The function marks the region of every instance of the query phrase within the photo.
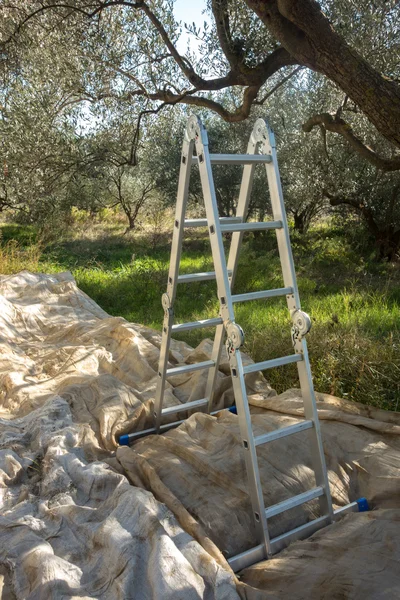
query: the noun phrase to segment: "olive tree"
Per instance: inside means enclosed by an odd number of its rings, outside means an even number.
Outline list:
[[[237,124],[240,138],[242,121],[268,111],[277,134],[287,206],[299,230],[303,230],[329,205],[346,204],[362,214],[367,224],[385,213],[392,222],[389,228],[381,223],[375,231],[380,240],[383,228],[390,248],[397,248],[396,173],[400,167],[400,117],[399,64],[400,6],[395,0],[358,1],[326,0],[320,4],[311,0],[208,0],[207,10],[211,18],[210,24],[193,24],[186,27],[198,40],[198,52],[178,53],[177,44],[182,25],[176,22],[170,0],[28,0],[2,0],[0,8],[3,19],[0,29],[2,54],[1,70],[16,75],[5,87],[7,91],[15,89],[19,81],[46,81],[45,89],[58,88],[59,101],[55,105],[58,122],[77,123],[89,112],[92,123],[105,123],[116,131],[122,126],[129,132],[116,168],[124,179],[144,157],[143,142],[168,107],[184,106],[216,114],[228,123]],[[238,182],[233,173],[220,171],[221,179],[217,191],[222,211],[232,212]],[[173,155],[154,152],[161,164]],[[131,114],[130,122],[119,118],[119,111]],[[216,141],[221,136],[215,127]],[[173,167],[163,172],[176,173]]]
[[[352,149],[383,170],[400,169],[400,158],[396,150],[400,147],[399,23],[400,7],[396,0],[385,0],[348,2],[327,0],[319,4],[314,0],[209,0],[207,6],[213,21],[209,28],[194,23],[190,28],[200,41],[199,53],[180,54],[176,48],[180,29],[174,18],[172,1],[118,0],[20,0],[17,6],[10,0],[3,0],[3,18],[8,25],[3,35],[4,48],[35,30],[43,31],[61,29],[80,33],[77,47],[96,74],[88,76],[74,92],[76,100],[85,97],[95,101],[111,95],[127,99],[143,99],[153,111],[155,106],[180,103],[210,109],[227,121],[236,122],[246,119],[254,105],[263,103],[266,94],[300,66],[321,74],[336,86],[390,144],[392,150],[386,155],[380,155],[355,132],[343,116],[324,111],[310,116],[303,126],[306,132],[317,126],[343,136]],[[229,107],[220,91],[236,87],[242,90],[240,101]]]

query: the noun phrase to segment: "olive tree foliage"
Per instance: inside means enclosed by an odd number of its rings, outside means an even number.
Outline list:
[[[27,194],[36,196],[35,205],[78,202],[77,183],[87,177],[93,186],[101,182],[99,193],[90,195],[91,202],[104,202],[104,190],[108,190],[107,203],[134,197],[131,192],[156,186],[148,195],[160,194],[167,203],[175,198],[179,160],[180,118],[194,107],[207,117],[211,139],[225,151],[236,151],[248,137],[250,126],[245,120],[267,113],[276,132],[286,204],[298,230],[306,230],[311,221],[331,206],[347,206],[362,215],[384,256],[392,257],[398,250],[397,172],[399,168],[400,122],[400,6],[395,0],[325,0],[319,4],[312,0],[207,0],[210,24],[193,23],[186,28],[197,37],[199,52],[178,53],[176,44],[183,25],[175,22],[172,0],[18,0],[0,0],[0,70],[2,78],[1,127],[4,132],[7,179],[5,198],[23,207]],[[241,177],[228,167],[216,175],[217,195],[222,214],[232,214]],[[199,187],[194,176],[191,195],[193,202],[199,196]],[[161,186],[152,180],[157,173],[165,173]],[[262,216],[266,204],[251,207]],[[88,117],[90,133],[80,130]],[[209,115],[216,114],[228,124],[218,121]],[[177,114],[177,123],[172,122],[171,114]]]
[[[130,131],[123,120],[117,119],[116,123],[108,123],[92,132],[87,133],[80,141],[83,151],[83,160],[78,164],[74,174],[69,180],[68,191],[71,205],[88,210],[93,214],[104,208],[113,208],[118,207],[125,214],[127,221],[126,233],[135,229],[138,216],[146,204],[156,197],[157,193],[158,177],[152,166],[152,160],[139,160],[134,166],[125,158],[130,150]],[[142,147],[137,151],[142,155]]]
[[[127,221],[126,233],[135,229],[138,216],[146,204],[155,197],[156,183],[146,169],[119,164],[112,161],[108,154],[106,157],[101,155],[101,147],[98,140],[90,140],[89,145],[96,144],[92,161],[84,164],[75,174],[69,183],[68,190],[70,201],[70,205],[87,210],[93,215],[103,208],[113,208],[117,207],[125,214]]]
[[[79,105],[70,102],[71,90],[75,88],[84,71],[77,56],[63,53],[60,60],[55,60],[51,42],[59,38],[52,30],[38,37],[36,31],[22,40],[17,52],[12,46],[0,56],[0,128],[2,167],[0,174],[0,209],[12,209],[23,221],[40,223],[50,218],[57,219],[68,213],[70,198],[69,188],[72,179],[85,161],[85,150],[77,133],[77,125],[79,118]],[[1,24],[6,30],[9,22],[6,18]]]
[[[94,212],[103,207],[119,205],[126,215],[129,229],[133,229],[139,212],[155,191],[157,178],[150,152],[144,161],[137,161],[137,154],[143,155],[143,142],[148,132],[142,131],[143,141],[133,144],[132,124],[136,122],[138,113],[143,107],[142,102],[117,102],[115,98],[106,94],[103,100],[92,101],[96,92],[94,80],[99,81],[99,74],[92,74],[87,58],[81,47],[86,41],[78,26],[70,32],[52,25],[35,29],[18,47],[18,51],[5,53],[1,67],[0,131],[2,142],[2,160],[0,209],[12,209],[19,220],[41,224],[52,219],[61,224],[73,205]]]
[[[305,233],[313,222],[317,220],[320,216],[327,213],[328,203],[323,191],[326,178],[329,170],[323,145],[318,138],[316,144],[315,135],[305,136],[301,129],[301,125],[305,117],[309,112],[317,107],[315,100],[317,91],[316,78],[313,74],[304,71],[296,77],[291,79],[285,87],[281,87],[268,101],[268,106],[258,112],[267,112],[269,121],[274,131],[277,146],[280,172],[286,209],[293,221],[294,227],[299,233]]]
[[[75,130],[72,123],[58,114],[55,108],[60,99],[56,84],[41,84],[40,61],[30,73],[29,78],[25,78],[23,70],[2,73],[2,85],[0,89],[0,128],[2,168],[0,174],[0,209],[13,209],[20,213],[27,221],[32,220],[42,213],[47,213],[50,209],[54,210],[59,202],[68,180],[68,174],[72,166],[79,158],[80,149],[76,141]]]
[[[236,122],[246,119],[254,105],[261,104],[270,90],[300,66],[321,74],[343,92],[384,138],[390,142],[389,151],[381,156],[343,116],[324,111],[307,117],[305,131],[317,126],[343,136],[352,149],[383,170],[400,169],[400,158],[396,149],[400,148],[399,22],[400,8],[397,0],[323,0],[320,5],[314,0],[208,0],[207,9],[212,19],[211,26],[191,25],[190,30],[200,41],[200,52],[195,54],[188,51],[183,57],[177,50],[179,27],[173,16],[172,0],[20,0],[16,8],[13,0],[3,0],[3,14],[13,22],[8,37],[4,35],[4,46],[8,46],[34,29],[59,28],[80,33],[81,41],[78,45],[91,69],[76,97],[85,95],[93,101],[116,95],[120,98],[142,99],[151,111],[165,104],[182,103],[210,109],[227,121]],[[233,106],[226,103],[226,95],[221,95],[220,91],[237,87],[240,91]]]
[[[306,115],[313,111],[316,115],[323,108],[332,114],[345,115],[348,122],[357,121],[357,126],[369,144],[383,154],[387,148],[387,143],[370,125],[343,93],[320,75],[306,70],[276,92],[268,101],[268,113],[276,134],[281,173],[286,205],[289,213],[293,216],[295,228],[303,232],[318,215],[335,212],[340,214],[350,212],[360,215],[368,233],[375,242],[380,257],[392,260],[400,253],[400,175],[399,171],[384,171],[378,168],[360,154],[355,153],[344,138],[336,135],[320,125],[312,130],[309,135],[304,135],[300,129]]]

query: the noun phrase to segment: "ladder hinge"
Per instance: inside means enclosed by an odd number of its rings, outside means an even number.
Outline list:
[[[165,313],[171,314],[173,313],[172,304],[169,296],[166,292],[162,295],[161,302]]]
[[[293,322],[292,333],[292,337],[294,346],[298,340],[299,341],[310,331],[311,327],[311,320],[310,316],[306,313],[298,309],[291,310],[291,317]]]
[[[243,345],[244,341],[244,333],[242,329],[239,325],[234,322],[229,321],[226,326],[227,338],[227,346],[228,356]]]

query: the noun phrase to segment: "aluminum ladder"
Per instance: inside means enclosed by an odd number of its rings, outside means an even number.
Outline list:
[[[294,540],[306,537],[333,521],[337,515],[350,511],[367,509],[365,498],[337,510],[333,510],[310,366],[305,338],[311,326],[310,318],[301,309],[278,167],[274,134],[263,119],[256,120],[245,155],[210,154],[207,133],[200,120],[193,114],[188,120],[183,143],[167,291],[162,297],[164,316],[157,386],[154,407],[154,424],[152,428],[121,436],[119,444],[127,444],[144,435],[163,432],[180,424],[182,420],[163,424],[163,417],[202,410],[212,414],[213,394],[225,337],[241,434],[257,541],[255,547],[228,560],[235,572],[273,555]],[[301,387],[305,419],[297,424],[286,427],[255,437],[252,430],[251,419],[245,383],[245,374],[286,365],[296,362]],[[310,446],[316,485],[312,489],[271,506],[265,506],[260,478],[256,447],[309,429]],[[294,351],[292,355],[243,366],[240,348],[244,341],[244,333],[235,320],[234,303],[269,298],[285,295],[292,322],[292,339]],[[244,232],[275,230],[283,275],[284,288],[238,294],[232,293]],[[219,317],[174,325],[174,305],[178,284],[215,279],[217,283],[220,312]],[[168,359],[172,333],[212,326],[217,326],[210,360],[168,368]],[[183,235],[185,228],[202,227],[208,228],[215,271],[183,275],[179,275]],[[243,165],[243,173],[235,218],[219,218],[211,165]],[[162,408],[167,377],[202,369],[209,369],[205,398],[166,408]],[[322,516],[273,539],[269,535],[268,520],[276,515],[318,498]],[[273,215],[273,221],[246,222],[256,164],[265,164]],[[185,219],[191,168],[195,164],[199,169],[207,219]],[[232,232],[229,256],[226,262],[222,233]]]

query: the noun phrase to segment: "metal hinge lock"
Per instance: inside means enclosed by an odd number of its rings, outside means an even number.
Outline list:
[[[293,340],[294,342],[302,339],[310,330],[312,325],[310,316],[306,313],[298,309],[294,309],[296,310],[291,311],[291,317],[293,322],[292,333]]]
[[[174,313],[173,312],[172,305],[169,295],[166,293],[165,293],[162,295],[161,302],[165,313],[170,314]]]
[[[234,322],[230,322],[226,325],[227,339],[227,345],[228,355],[235,350],[240,348],[244,343],[245,336],[243,330],[239,325]]]

